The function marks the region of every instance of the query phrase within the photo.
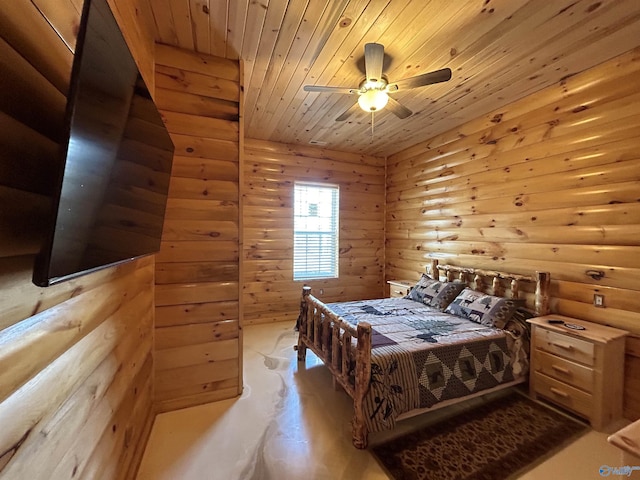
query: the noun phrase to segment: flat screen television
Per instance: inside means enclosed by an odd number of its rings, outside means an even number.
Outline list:
[[[65,116],[66,135],[60,145],[61,167],[52,204],[51,225],[35,263],[33,282],[39,286],[47,286],[159,251],[172,165],[174,146],[106,0],[85,0],[77,41]]]

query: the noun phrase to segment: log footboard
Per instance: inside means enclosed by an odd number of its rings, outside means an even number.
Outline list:
[[[355,328],[341,319],[329,310],[324,303],[311,295],[311,287],[303,286],[300,316],[298,326],[299,331],[298,344],[294,347],[298,354],[298,361],[304,361],[306,357],[306,348],[310,349],[322,360],[334,377],[335,381],[351,396],[354,402],[354,416],[352,421],[353,443],[356,448],[362,449],[367,447],[368,433],[364,418],[363,401],[370,385],[371,369],[371,325],[365,322],[361,323]]]

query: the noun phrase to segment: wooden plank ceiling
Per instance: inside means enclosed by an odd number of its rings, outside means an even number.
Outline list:
[[[245,61],[246,137],[305,145],[313,141],[333,149],[387,156],[425,140],[640,45],[640,0],[217,0],[147,0],[152,8],[158,42],[228,58],[241,58]],[[360,111],[344,123],[334,120],[357,99],[349,95],[303,92],[304,84],[357,87],[363,77],[363,50],[366,42],[377,42],[385,45],[385,73],[391,82],[449,66],[454,73],[450,82],[397,92],[393,97],[415,112],[413,116],[402,121],[386,110],[375,114],[374,136],[371,132],[371,115]]]

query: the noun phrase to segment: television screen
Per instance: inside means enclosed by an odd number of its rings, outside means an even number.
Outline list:
[[[47,286],[159,250],[170,178],[174,147],[163,122],[109,7],[106,0],[85,0],[72,72],[66,112],[66,137],[61,144],[62,165],[55,197],[53,201],[52,225],[35,265],[33,280],[36,285]]]

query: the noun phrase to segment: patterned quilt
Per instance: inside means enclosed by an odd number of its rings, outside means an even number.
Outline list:
[[[368,430],[372,432],[393,427],[398,416],[413,409],[430,407],[441,401],[461,397],[514,380],[526,374],[528,370],[528,344],[525,340],[525,335],[516,335],[507,331],[481,325],[467,319],[444,313],[416,301],[399,298],[379,299],[328,304],[329,308],[354,326],[359,322],[366,321],[372,325],[372,364],[371,387],[365,400]]]

